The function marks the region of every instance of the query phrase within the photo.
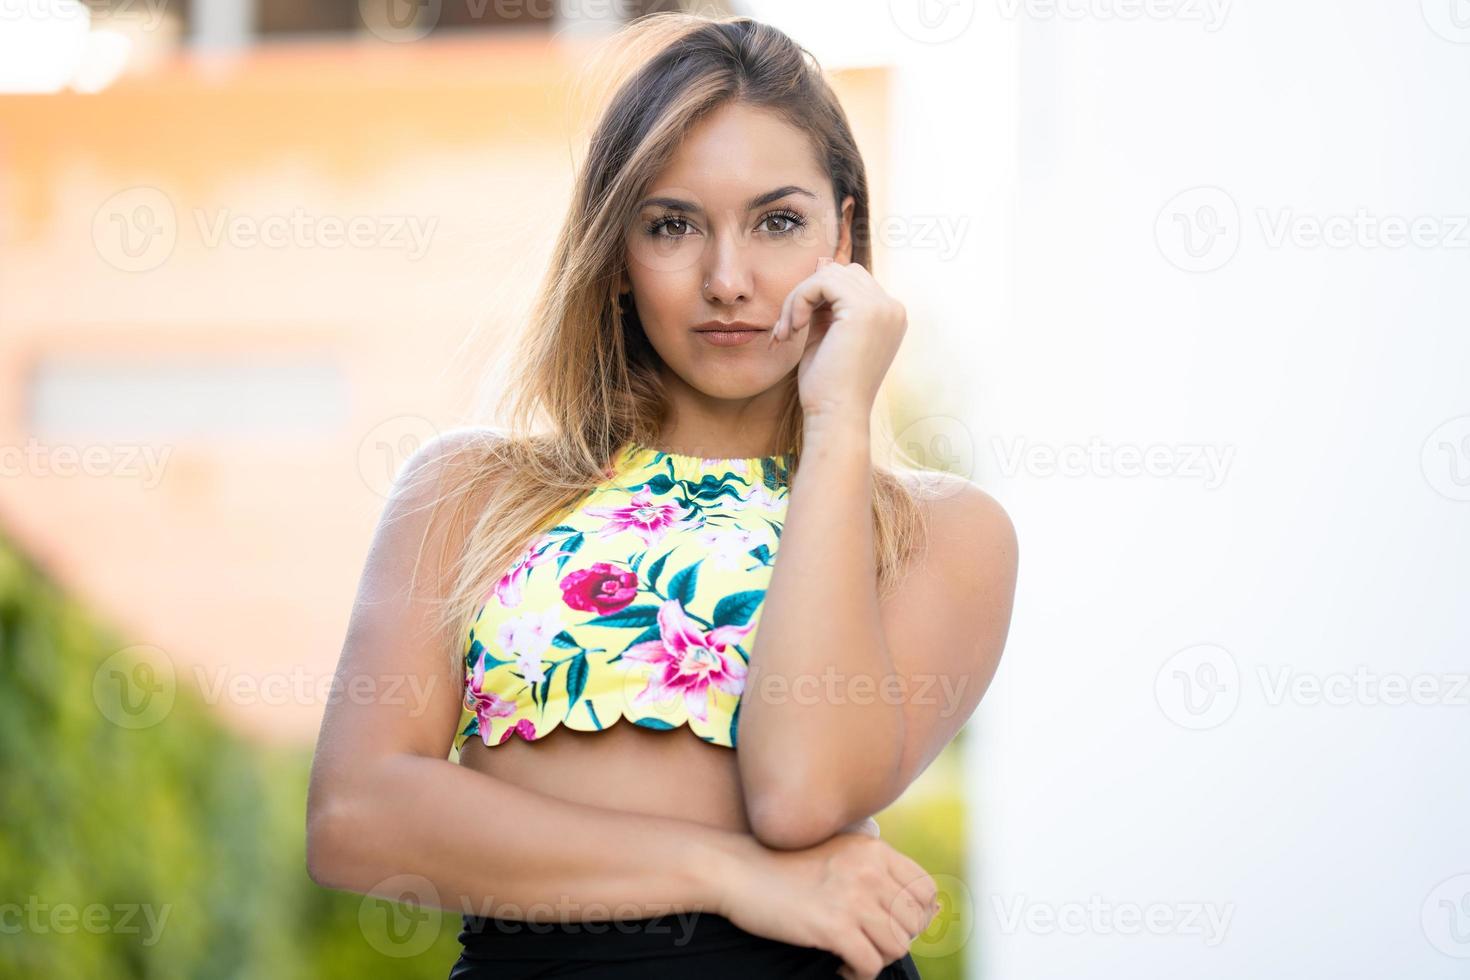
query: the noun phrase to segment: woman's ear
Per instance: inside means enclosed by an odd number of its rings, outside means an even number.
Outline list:
[[[855,205],[855,199],[852,195],[848,195],[843,199],[839,220],[839,238],[834,259],[841,264],[849,264],[852,260],[852,221]]]

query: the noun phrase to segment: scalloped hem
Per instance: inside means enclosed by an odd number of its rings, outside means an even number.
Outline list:
[[[636,726],[656,731],[668,731],[687,729],[705,743],[735,750],[737,746],[712,735],[703,735],[695,728],[693,719],[686,717],[677,723],[655,716],[645,716],[635,719],[623,714],[619,714],[600,727],[593,725],[584,728],[574,723],[559,719],[544,728],[534,728],[535,734],[533,738],[526,738],[519,723],[523,721],[535,726],[534,720],[522,718],[507,726],[498,737],[486,742],[479,731],[466,735],[457,736],[454,746],[456,752],[461,752],[465,743],[471,740],[476,740],[486,747],[493,749],[513,739],[530,743],[539,742],[561,727],[583,733],[595,733],[605,731],[625,721]]]

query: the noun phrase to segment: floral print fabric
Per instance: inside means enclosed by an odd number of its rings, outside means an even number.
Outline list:
[[[667,453],[629,442],[618,453],[608,477],[551,527],[542,529],[487,595],[468,633],[464,654],[464,699],[454,750],[473,737],[492,747],[515,737],[534,742],[562,724],[579,731],[599,731],[623,719],[654,730],[687,726],[705,741],[735,749],[740,696],[786,512],[791,456],[713,459]]]

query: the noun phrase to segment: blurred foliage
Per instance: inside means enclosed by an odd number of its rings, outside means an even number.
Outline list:
[[[965,730],[958,735],[900,799],[875,817],[880,827],[880,837],[928,871],[939,887],[940,911],[910,947],[910,952],[924,980],[957,980],[967,975],[963,944],[972,934],[976,916],[966,882],[965,804],[962,793],[961,761]]]
[[[0,978],[303,978],[421,977],[443,980],[458,953],[458,915],[433,913],[440,933],[427,950],[413,957],[392,958],[388,920],[400,907],[381,900],[319,887],[305,874],[304,819],[309,752],[266,749],[229,733],[186,684],[180,683],[172,706],[158,723],[134,729],[112,723],[94,695],[94,679],[109,656],[127,645],[65,596],[5,542],[0,540],[0,864]]]
[[[311,754],[263,747],[231,734],[187,684],[177,684],[174,702],[156,723],[134,728],[113,723],[104,708],[107,684],[119,682],[107,658],[128,645],[55,587],[0,538],[0,835],[0,978],[303,978],[419,977],[443,980],[458,954],[459,916],[323,888],[309,881],[304,860],[305,794]],[[951,745],[901,800],[878,816],[882,837],[937,876],[963,876],[963,823],[955,745]],[[938,922],[914,944],[913,954],[926,980],[963,976],[961,956]]]

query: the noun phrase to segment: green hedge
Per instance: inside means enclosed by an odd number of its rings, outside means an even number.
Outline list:
[[[181,683],[172,706],[157,723],[134,729],[113,723],[94,695],[94,679],[108,657],[128,644],[63,595],[12,547],[0,540],[0,769],[4,774],[0,821],[0,976],[53,978],[280,978],[445,977],[457,953],[457,915],[435,913],[440,935],[427,952],[398,959],[379,951],[391,947],[379,925],[392,905],[315,885],[304,871],[304,814],[309,752],[269,750],[230,734]]]

